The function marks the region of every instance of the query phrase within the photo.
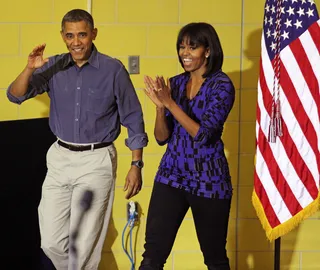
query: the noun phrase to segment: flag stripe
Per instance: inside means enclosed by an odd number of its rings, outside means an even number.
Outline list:
[[[314,73],[316,77],[316,82],[313,82],[319,84],[320,78],[320,45],[318,46],[317,47],[313,41],[316,37],[315,36],[316,34],[311,31],[306,31],[306,33],[301,36],[300,39],[305,51],[308,57],[308,61],[309,61]],[[319,44],[320,44],[320,29],[318,26],[317,28],[317,36]]]
[[[320,91],[319,87],[320,77],[320,45],[318,46],[317,47],[313,41],[312,36],[314,33],[307,31],[306,34],[302,35],[300,38],[302,45],[307,56],[314,74],[315,74],[315,79],[313,83],[312,81],[312,85],[311,88],[314,88],[317,96]],[[319,137],[320,127],[320,119],[315,117],[314,117],[310,119],[312,122]],[[316,23],[312,25],[313,30],[316,26],[318,31],[317,33],[319,45],[320,43],[320,29],[319,25]],[[318,101],[314,106],[317,110],[318,106],[317,105],[319,101],[320,97],[317,98]],[[318,149],[320,149],[320,140],[317,140],[318,144]],[[319,186],[319,181],[318,183],[318,188]],[[319,111],[318,109],[318,113],[319,115]],[[308,113],[308,115],[312,115],[310,114]]]
[[[293,113],[286,96],[282,95],[281,98],[283,122],[283,127],[285,130],[284,138],[280,137],[286,151],[290,151],[289,157],[293,157],[288,165],[284,164],[282,169],[287,171],[286,178],[293,190],[296,185],[297,192],[294,192],[299,198],[300,188],[305,188],[299,184],[297,186],[297,179],[305,179],[308,183],[307,190],[313,194],[318,187],[311,181],[307,181],[310,176],[315,182],[318,175],[318,170],[314,161],[316,158],[310,146],[305,140],[302,146],[299,140],[305,136],[300,127],[291,120],[295,118],[295,114]],[[263,89],[262,93],[266,110],[270,112],[271,110],[270,105],[272,101],[272,97],[269,89],[272,85],[272,77],[265,78],[264,74],[272,74],[273,72],[272,67],[268,59],[262,59],[260,79],[261,88]],[[267,134],[270,121],[269,117],[265,122],[266,126],[263,133]],[[292,175],[297,170],[300,177]],[[308,203],[310,198],[307,195],[305,203]],[[283,72],[281,72],[281,78],[286,78]],[[283,155],[287,155],[284,152],[279,155]],[[290,94],[294,94],[294,89]],[[302,159],[301,155],[304,157],[305,161]],[[289,136],[291,132],[292,136]]]
[[[291,60],[291,66],[287,69],[283,66],[283,62],[281,62],[281,84],[286,86],[282,88],[283,92],[285,95],[290,105],[293,110],[293,115],[296,119],[298,124],[302,127],[307,123],[308,129],[303,130],[303,133],[314,153],[317,153],[316,134],[314,127],[311,122],[305,110],[306,106],[302,103],[300,98],[296,91],[297,88],[294,87],[293,83],[299,83],[305,84],[302,76],[300,81],[296,79],[292,81],[290,76],[287,72],[292,71],[292,66],[295,64]],[[307,105],[309,105],[309,108],[314,108],[312,99],[309,99]],[[299,95],[309,95],[308,91],[303,91],[300,86],[297,87],[303,92]],[[299,76],[297,72],[290,72],[294,75]]]
[[[256,194],[260,194],[260,200],[265,212],[266,217],[270,222],[271,227],[273,228],[279,225],[281,223],[280,222],[272,207],[270,203],[269,198],[266,192],[261,183],[259,176],[258,176],[256,171],[255,170],[254,181],[254,185]]]
[[[267,200],[262,196],[260,196],[260,199],[266,214],[266,216],[270,218],[269,221],[272,220],[269,225],[272,227],[277,226],[279,221],[281,223],[291,218],[292,216],[287,206],[281,198],[282,197],[279,191],[275,185],[271,175],[270,176],[270,171],[266,162],[258,162],[265,160],[258,146],[257,151],[257,156],[256,156],[258,167],[257,165],[256,173],[258,178],[264,181],[260,181],[261,185],[256,191],[259,195],[262,191],[265,195],[266,193]],[[275,219],[273,215],[274,214],[278,217]],[[271,202],[270,198],[274,198]]]
[[[313,126],[308,116],[308,115],[304,109],[304,107],[295,90],[296,88],[293,86],[290,75],[289,77],[286,68],[281,68],[282,79],[281,83],[286,84],[286,88],[282,88],[285,95],[289,104],[294,111],[293,112],[296,120],[299,125],[299,130],[301,129],[303,134],[302,133],[303,138],[308,141],[308,147],[310,147],[312,152],[306,153],[306,159],[308,155],[313,155],[316,161],[317,159],[315,153],[319,152],[318,151],[317,144],[317,135]],[[306,146],[300,143],[300,147],[299,152],[304,152],[304,147]],[[303,126],[307,126],[309,127],[302,130]],[[296,125],[295,128],[298,128]],[[319,167],[315,168],[316,169]]]
[[[287,125],[289,132],[290,130],[291,137],[294,143],[298,148],[298,152],[304,157],[306,164],[309,168],[312,173],[314,179],[318,179],[318,168],[314,165],[314,160],[317,160],[316,155],[307,141],[303,140],[303,144],[301,144],[301,138],[305,138],[305,134],[300,127],[302,125],[297,125],[297,121],[292,121],[296,118],[295,111],[291,110],[298,107],[292,107],[288,101],[287,96],[291,97],[291,95],[296,94],[296,90],[291,88],[289,95],[281,95],[280,99],[282,108],[281,109],[282,116],[284,121]],[[268,60],[268,59],[263,58],[263,66],[260,68],[262,72],[261,76],[264,76],[264,74],[274,74],[272,66]],[[266,78],[264,77],[268,86],[263,90],[267,90],[272,87],[273,79],[271,75]],[[312,96],[306,91],[301,93],[302,99],[312,100]],[[299,77],[298,76],[297,72],[291,72],[294,80],[298,77],[298,81],[304,81],[303,77]],[[306,106],[304,106],[310,110],[314,110],[314,106],[306,101]],[[289,72],[294,65],[294,61],[290,61],[291,65],[287,64]],[[309,115],[313,115],[315,112],[317,115],[317,110],[312,114],[312,111],[308,111]],[[266,48],[262,45],[262,52],[263,54]],[[281,71],[281,76],[285,76],[284,72]],[[267,110],[271,111],[271,108],[266,107]],[[291,147],[293,145],[287,145],[286,148]],[[285,80],[288,75],[285,77],[280,77]],[[283,88],[288,88],[284,82],[285,87]],[[282,94],[286,91],[281,91]],[[269,124],[269,119],[266,123]],[[271,94],[270,89],[268,92]],[[312,107],[313,109],[309,109]],[[303,124],[305,123],[303,120]],[[282,68],[283,71],[285,70]]]
[[[271,147],[263,133],[261,129],[260,130],[259,135],[261,143],[258,144],[260,152],[263,151],[263,157],[266,162],[264,163],[268,169],[271,179],[274,183],[276,188],[278,191],[279,195],[270,197],[276,199],[271,201],[273,204],[276,200],[279,204],[279,210],[275,212],[279,215],[279,219],[282,219],[282,222],[296,214],[303,209],[300,204],[294,195],[281,171],[277,165],[277,161],[273,155]],[[289,211],[291,215],[287,215],[287,218],[282,218],[284,205],[281,204],[285,204]],[[267,192],[271,186],[264,186]],[[264,175],[264,179],[266,178]]]
[[[286,64],[286,61],[280,62],[286,65],[281,67],[281,85],[286,85],[282,89],[287,99],[286,102],[288,102],[293,110],[293,114],[303,133],[303,137],[300,136],[296,138],[305,138],[308,142],[308,148],[310,144],[312,152],[306,150],[306,141],[302,146],[300,142],[296,142],[296,145],[300,144],[299,151],[301,153],[305,153],[304,157],[307,158],[312,156],[312,160],[316,161],[317,167],[313,169],[315,177],[313,178],[315,182],[308,181],[310,185],[316,183],[319,170],[319,164],[317,136],[314,126],[319,127],[319,121],[313,124],[311,119],[319,119],[318,114],[317,106],[315,106],[315,102],[307,88],[306,83],[296,62],[292,60]],[[283,52],[291,53],[291,51],[284,49]],[[283,110],[283,117],[287,111]],[[307,127],[303,131],[301,127]],[[313,118],[309,118],[309,114]],[[289,117],[288,121],[292,120]],[[309,167],[311,164],[308,161]],[[316,186],[312,188],[318,187]]]
[[[268,169],[266,172],[262,165],[262,164],[266,164],[259,150],[258,144],[256,146],[256,164],[254,174],[254,187],[256,194],[257,194],[265,214],[270,226],[273,228],[281,224],[275,212],[273,207],[270,202],[269,198],[273,198],[272,194],[277,194],[278,192],[271,178]],[[257,122],[256,125],[256,137],[257,139],[260,128],[259,124],[261,117],[260,109],[257,102],[256,113]],[[267,194],[266,190],[263,186],[258,174],[261,174],[261,178],[265,184],[268,188],[269,194]],[[292,216],[287,208],[286,210],[288,218]],[[275,201],[274,206],[277,210],[281,207],[276,207],[277,203]],[[258,91],[258,95],[262,94]],[[269,176],[266,178],[264,177]],[[260,63],[261,66],[261,60]]]
[[[318,51],[320,55],[320,45],[319,47],[320,41],[320,20],[318,20],[318,21],[311,25],[309,29],[308,29],[311,36],[313,40],[314,45],[315,44],[317,44],[319,45],[315,47],[319,50]]]
[[[259,140],[258,145],[270,171],[270,174],[280,194],[286,195],[282,197],[291,213],[293,215],[302,209],[300,205],[292,191],[288,183],[282,173],[282,171],[286,170],[287,166],[291,166],[290,161],[284,162],[288,159],[284,149],[281,144],[275,145],[276,144],[271,145],[267,142],[268,130],[268,126],[264,127],[263,128],[259,122],[260,128],[259,134],[258,136]],[[261,95],[258,97],[258,101],[260,109],[261,117],[261,121],[269,118],[268,112],[264,108],[273,101],[269,91],[263,91]],[[265,81],[265,78],[262,73],[260,77],[260,86],[262,90],[268,88]],[[298,178],[294,172],[290,170],[291,180],[297,179]],[[285,160],[281,163],[277,163],[275,159],[281,159]],[[279,166],[282,167],[282,170],[279,169]],[[264,121],[264,123],[268,123],[268,121]],[[275,199],[279,199],[276,196]],[[287,165],[283,167],[282,165]]]
[[[290,74],[293,81],[299,83],[299,79],[295,76],[298,76],[305,81],[300,82],[300,85],[295,85],[295,88],[298,92],[301,88],[301,95],[298,97],[302,100],[306,100],[305,95],[302,95],[311,93],[312,97],[311,101],[308,103],[314,103],[310,104],[314,110],[313,115],[317,115],[316,110],[316,107],[312,106],[315,104],[320,104],[319,89],[318,81],[317,81],[315,73],[314,73],[308,56],[302,44],[298,38],[296,41],[292,42],[288,48],[283,50],[283,53],[291,51],[289,49],[290,47],[292,54],[289,56],[295,59],[299,68],[295,67],[297,73],[294,73],[295,77],[292,77],[293,74]],[[294,61],[288,61],[288,65],[286,67],[289,73],[292,69],[292,64],[295,65]],[[306,82],[308,86],[307,92],[301,84],[303,84]],[[319,121],[319,117],[314,120],[318,123]],[[312,55],[311,58],[316,57],[316,55]],[[306,34],[301,35],[306,37]],[[295,53],[299,51],[299,54]],[[320,115],[318,111],[318,116]],[[315,127],[316,125],[312,125]],[[308,59],[308,61],[305,60]]]

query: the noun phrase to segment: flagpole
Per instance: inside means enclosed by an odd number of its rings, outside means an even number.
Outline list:
[[[281,243],[281,239],[280,237],[276,239],[275,242],[274,260],[274,270],[280,270],[280,257]]]

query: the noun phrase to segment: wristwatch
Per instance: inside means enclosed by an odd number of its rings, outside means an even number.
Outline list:
[[[132,165],[136,166],[141,169],[143,168],[144,164],[145,163],[141,160],[135,160],[137,161],[132,161],[131,164]]]

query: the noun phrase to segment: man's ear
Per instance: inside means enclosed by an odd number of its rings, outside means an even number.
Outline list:
[[[64,42],[64,34],[62,29],[60,32],[60,34]]]
[[[96,38],[98,33],[98,29],[96,28],[95,27],[92,31],[93,36],[93,40],[95,40],[95,38]]]

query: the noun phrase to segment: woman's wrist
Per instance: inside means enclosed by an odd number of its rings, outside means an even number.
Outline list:
[[[156,111],[159,111],[160,112],[165,110],[165,106],[156,106]]]
[[[165,108],[168,108],[166,109],[171,110],[173,106],[174,107],[176,104],[171,98],[167,104],[165,104]]]

